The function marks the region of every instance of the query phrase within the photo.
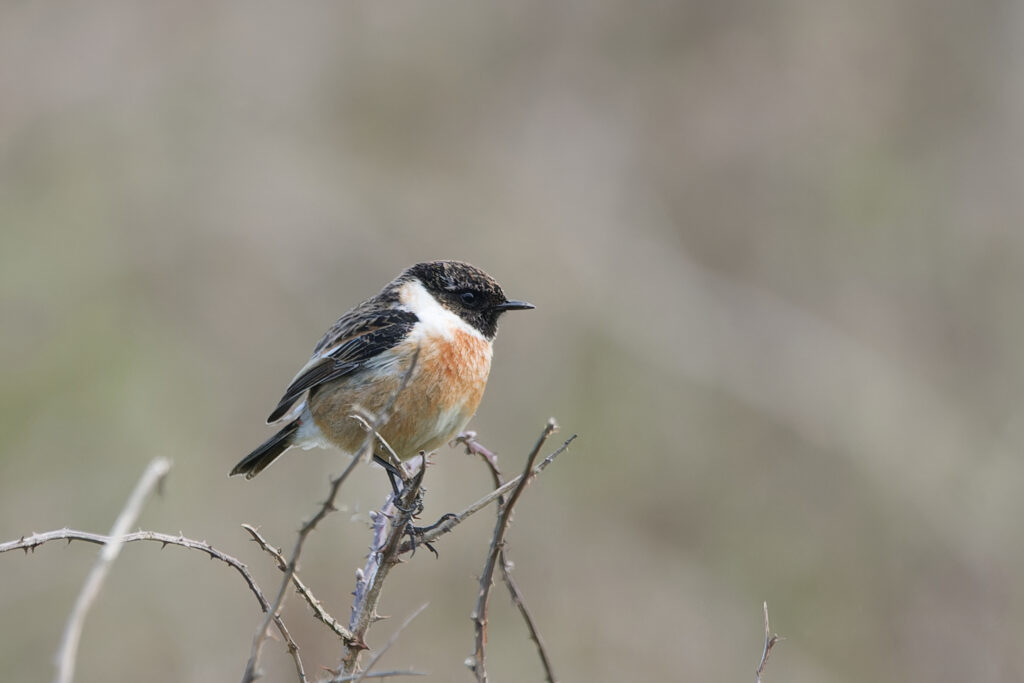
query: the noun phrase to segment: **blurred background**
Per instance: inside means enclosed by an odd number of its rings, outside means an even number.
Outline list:
[[[239,526],[249,522],[286,549],[347,460],[336,451],[295,452],[250,483],[225,473],[272,431],[262,422],[327,325],[413,262],[437,258],[468,259],[538,309],[504,317],[488,392],[472,427],[513,473],[550,415],[580,440],[525,493],[510,533],[509,552],[562,681],[752,680],[762,647],[762,600],[784,641],[773,654],[764,681],[1022,681],[1024,629],[1024,463],[1024,4],[1007,2],[748,2],[521,2],[499,7],[468,2],[398,3],[3,3],[0,20],[0,540],[65,526],[106,533],[148,461],[161,454],[175,461],[164,495],[147,503],[140,527],[202,539],[246,562],[269,593],[280,575]],[[230,568],[187,550],[136,543],[125,548],[86,624],[78,680],[220,681],[240,678],[260,616],[253,596]],[[379,665],[428,671],[434,680],[471,680],[462,663],[473,647],[470,613],[494,519],[484,514],[394,572],[380,608],[396,618],[370,631],[377,648],[410,612],[431,602]],[[10,681],[49,680],[61,629],[98,548],[57,543],[0,557],[0,665]],[[341,492],[345,510],[329,518],[307,543],[300,574],[342,621],[369,541],[365,515],[389,490],[382,471],[365,467]],[[494,590],[488,655],[493,681],[541,680],[541,666],[503,587]],[[465,506],[489,489],[485,468],[459,451],[444,449],[427,477],[427,518]],[[291,595],[284,614],[312,676],[337,662],[338,641]],[[263,651],[267,681],[295,680],[291,660],[277,641]]]

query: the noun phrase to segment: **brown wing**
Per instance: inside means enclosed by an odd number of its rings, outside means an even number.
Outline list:
[[[346,314],[331,328],[315,348],[313,357],[293,380],[267,421],[275,422],[287,413],[299,398],[312,388],[350,375],[361,369],[365,363],[402,341],[418,320],[414,313],[397,309],[390,309],[369,314],[364,304]]]

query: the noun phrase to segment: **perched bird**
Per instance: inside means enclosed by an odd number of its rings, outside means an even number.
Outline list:
[[[294,378],[266,422],[285,421],[284,427],[235,465],[229,474],[253,478],[292,446],[307,448],[335,446],[354,455],[366,438],[366,429],[355,415],[379,415],[396,393],[415,358],[405,389],[397,394],[388,420],[377,431],[401,460],[436,449],[461,432],[480,404],[489,373],[498,319],[505,311],[532,309],[532,304],[507,299],[498,283],[480,269],[459,261],[432,261],[410,266],[376,295],[345,313],[318,342],[311,358]],[[373,458],[387,469],[393,485],[399,473],[378,443]]]

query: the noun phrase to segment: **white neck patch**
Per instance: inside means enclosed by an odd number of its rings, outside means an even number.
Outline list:
[[[458,330],[472,335],[480,339],[486,340],[482,333],[458,315],[441,305],[437,300],[423,285],[418,279],[413,279],[400,286],[398,294],[401,305],[417,316],[420,322],[418,326],[424,336],[433,336],[450,337]]]

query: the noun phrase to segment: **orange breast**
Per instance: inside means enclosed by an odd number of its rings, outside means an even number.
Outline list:
[[[459,329],[451,339],[433,340],[423,344],[421,351],[422,368],[420,381],[433,387],[433,399],[442,409],[451,408],[459,404],[467,405],[470,409],[470,414],[474,413],[482,397],[489,373],[492,352],[490,343]]]
[[[421,450],[429,452],[440,447],[461,431],[476,411],[484,392],[491,362],[491,343],[459,329],[449,337],[434,337],[423,340],[417,366],[406,388],[398,397],[392,410],[392,417],[379,431],[402,459],[417,455]],[[360,446],[366,434],[350,416],[355,411],[377,414],[397,388],[408,365],[406,360],[373,375],[362,373],[320,390],[308,403],[314,420],[327,439],[350,453]],[[393,349],[397,357],[410,359],[415,347],[411,342]]]

